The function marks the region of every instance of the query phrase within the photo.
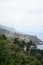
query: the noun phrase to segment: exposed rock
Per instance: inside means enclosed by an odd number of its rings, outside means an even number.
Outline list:
[[[7,36],[9,40],[10,38],[10,40],[15,38],[19,38],[19,40],[25,40],[25,42],[29,42],[27,41],[31,40],[35,43],[38,43],[42,41],[36,37],[38,36],[36,36],[25,34],[19,33],[7,30],[7,29],[0,28],[0,34],[5,34],[6,36],[6,38]]]

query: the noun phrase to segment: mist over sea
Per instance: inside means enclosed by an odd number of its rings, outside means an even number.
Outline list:
[[[40,34],[36,34],[36,35],[39,39],[43,41],[43,33],[38,33]]]
[[[41,34],[35,34],[37,35],[39,39],[43,41],[43,33],[39,33]],[[42,50],[43,50],[43,45],[37,45],[38,48]]]
[[[30,33],[30,35],[34,35],[38,37],[42,42],[43,40],[43,33]]]
[[[36,35],[42,42],[43,40],[43,33],[30,33],[32,35]],[[37,45],[37,48],[41,50],[43,50],[43,45]]]

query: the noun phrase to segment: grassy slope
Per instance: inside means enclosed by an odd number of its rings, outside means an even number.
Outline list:
[[[22,50],[21,47],[17,46],[19,45],[14,44],[8,40],[0,39],[0,65],[41,65],[41,64],[35,57],[27,55],[27,53]]]

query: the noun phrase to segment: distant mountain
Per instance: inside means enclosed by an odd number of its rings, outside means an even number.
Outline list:
[[[38,36],[29,35],[27,34],[17,33],[19,32],[14,32],[12,28],[7,27],[3,26],[0,26],[0,34],[5,34],[10,40],[15,38],[19,38],[19,40],[25,40],[25,42],[29,42],[27,41],[31,40],[35,43],[38,43],[42,41],[36,37]]]
[[[1,25],[0,24],[0,28],[13,32],[17,32],[16,31],[14,28],[8,27]]]

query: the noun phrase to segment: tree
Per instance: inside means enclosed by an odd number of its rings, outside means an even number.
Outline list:
[[[25,41],[24,40],[20,40],[19,43],[19,45],[22,49],[25,45]]]
[[[18,38],[14,38],[14,42],[13,43],[18,45],[19,46],[23,48],[25,45],[25,41],[19,40]]]
[[[6,36],[3,34],[4,35],[0,35],[0,39],[7,40]]]
[[[27,52],[32,44],[33,46],[33,43],[30,39],[29,43],[28,41],[26,45],[27,47]]]
[[[16,44],[20,42],[19,41],[18,38],[14,38],[14,42],[12,43]]]
[[[27,44],[27,51],[36,49],[36,47],[35,43],[34,43],[30,40]]]

